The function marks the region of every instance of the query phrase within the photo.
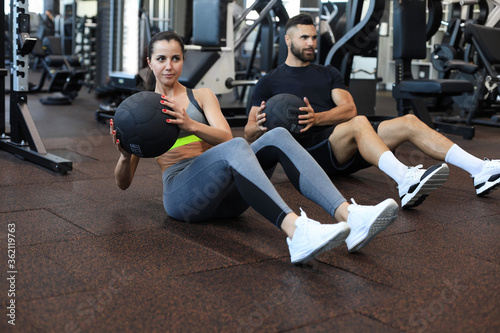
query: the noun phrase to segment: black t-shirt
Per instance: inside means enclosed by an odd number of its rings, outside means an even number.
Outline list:
[[[266,101],[274,95],[282,93],[288,93],[293,94],[301,98],[307,97],[315,112],[321,112],[329,110],[336,106],[331,96],[331,91],[338,88],[345,89],[345,85],[341,75],[337,69],[329,65],[323,66],[315,64],[311,64],[305,67],[291,67],[285,64],[282,64],[268,73],[268,74],[260,78],[254,90],[252,101],[252,106],[260,106],[262,101]]]

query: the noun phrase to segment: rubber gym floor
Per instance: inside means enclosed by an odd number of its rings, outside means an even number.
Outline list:
[[[0,236],[2,247],[1,307],[0,331],[5,332],[412,332],[500,332],[500,190],[485,197],[476,197],[470,176],[452,165],[448,181],[417,208],[400,211],[397,221],[358,254],[348,254],[345,244],[304,265],[291,265],[284,234],[250,208],[237,219],[211,221],[201,224],[188,224],[169,218],[163,209],[161,174],[153,159],[142,159],[131,188],[122,192],[114,183],[113,171],[118,155],[108,134],[108,125],[96,122],[94,115],[100,101],[83,89],[71,106],[44,106],[38,100],[45,94],[29,94],[28,104],[46,148],[52,153],[73,160],[73,170],[65,175],[59,175],[0,150]],[[399,200],[395,184],[376,168],[368,168],[349,177],[331,179],[347,199],[354,198],[358,204],[375,204],[389,197]],[[476,135],[472,141],[449,135],[451,139],[478,157],[499,158],[500,128],[476,126]],[[327,223],[335,222],[320,207],[300,196],[279,168],[271,180],[293,209],[303,208],[311,218]],[[405,143],[395,154],[406,164],[430,166],[436,162]],[[395,107],[389,92],[380,92],[377,101],[377,113],[395,114]],[[8,273],[8,238],[15,239],[15,281]],[[234,127],[234,136],[242,136],[242,128]],[[8,232],[8,225],[15,225],[15,232]],[[10,325],[13,313],[16,326]]]

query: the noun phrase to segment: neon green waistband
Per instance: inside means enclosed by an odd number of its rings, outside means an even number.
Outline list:
[[[190,135],[188,136],[177,139],[173,146],[169,149],[169,150],[185,145],[190,143],[200,141],[204,141],[198,137],[194,135]]]

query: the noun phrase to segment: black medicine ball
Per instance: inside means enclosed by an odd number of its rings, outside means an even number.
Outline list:
[[[275,95],[266,101],[266,106],[263,112],[266,113],[266,121],[263,125],[269,129],[269,130],[278,127],[284,127],[293,134],[298,134],[301,129],[305,128],[305,125],[298,125],[298,114],[307,114],[307,111],[299,111],[299,107],[305,107],[306,105],[302,99],[292,94],[283,93]]]
[[[117,108],[114,117],[114,123],[117,139],[119,139],[122,146],[126,151],[139,157],[143,157],[147,158],[160,156],[170,149],[177,139],[179,134],[179,129],[177,125],[167,123],[165,119],[174,118],[166,114],[161,111],[169,107],[160,104],[161,99],[161,95],[157,93],[149,91],[145,91],[136,93],[125,99]]]

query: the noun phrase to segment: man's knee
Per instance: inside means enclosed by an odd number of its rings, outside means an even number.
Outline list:
[[[422,124],[422,122],[418,117],[413,114],[407,114],[401,117],[400,118],[404,121],[405,127],[413,128],[414,127]]]
[[[407,114],[390,120],[384,121],[378,126],[378,134],[384,141],[387,145],[391,141],[397,142],[396,146],[409,139],[412,135],[421,131],[423,122],[419,118],[413,114]]]
[[[360,135],[365,135],[369,133],[369,129],[374,129],[371,125],[366,116],[356,116],[348,121],[337,125],[329,137],[330,142],[332,146],[338,144],[336,143],[341,142],[341,145],[345,144],[346,142],[355,140]]]
[[[357,133],[362,135],[366,135],[370,133],[370,131],[374,131],[373,127],[367,117],[362,115],[361,115],[354,117],[350,122],[350,126],[353,132],[353,133]]]
[[[361,128],[372,127],[371,123],[370,122],[366,116],[362,115],[359,115],[351,119],[352,126],[356,128],[356,129]]]
[[[418,117],[413,114],[408,114],[403,116],[395,118],[393,123],[391,120],[391,125],[389,129],[392,133],[396,132],[402,134],[410,135],[416,131],[420,131],[424,124]]]

